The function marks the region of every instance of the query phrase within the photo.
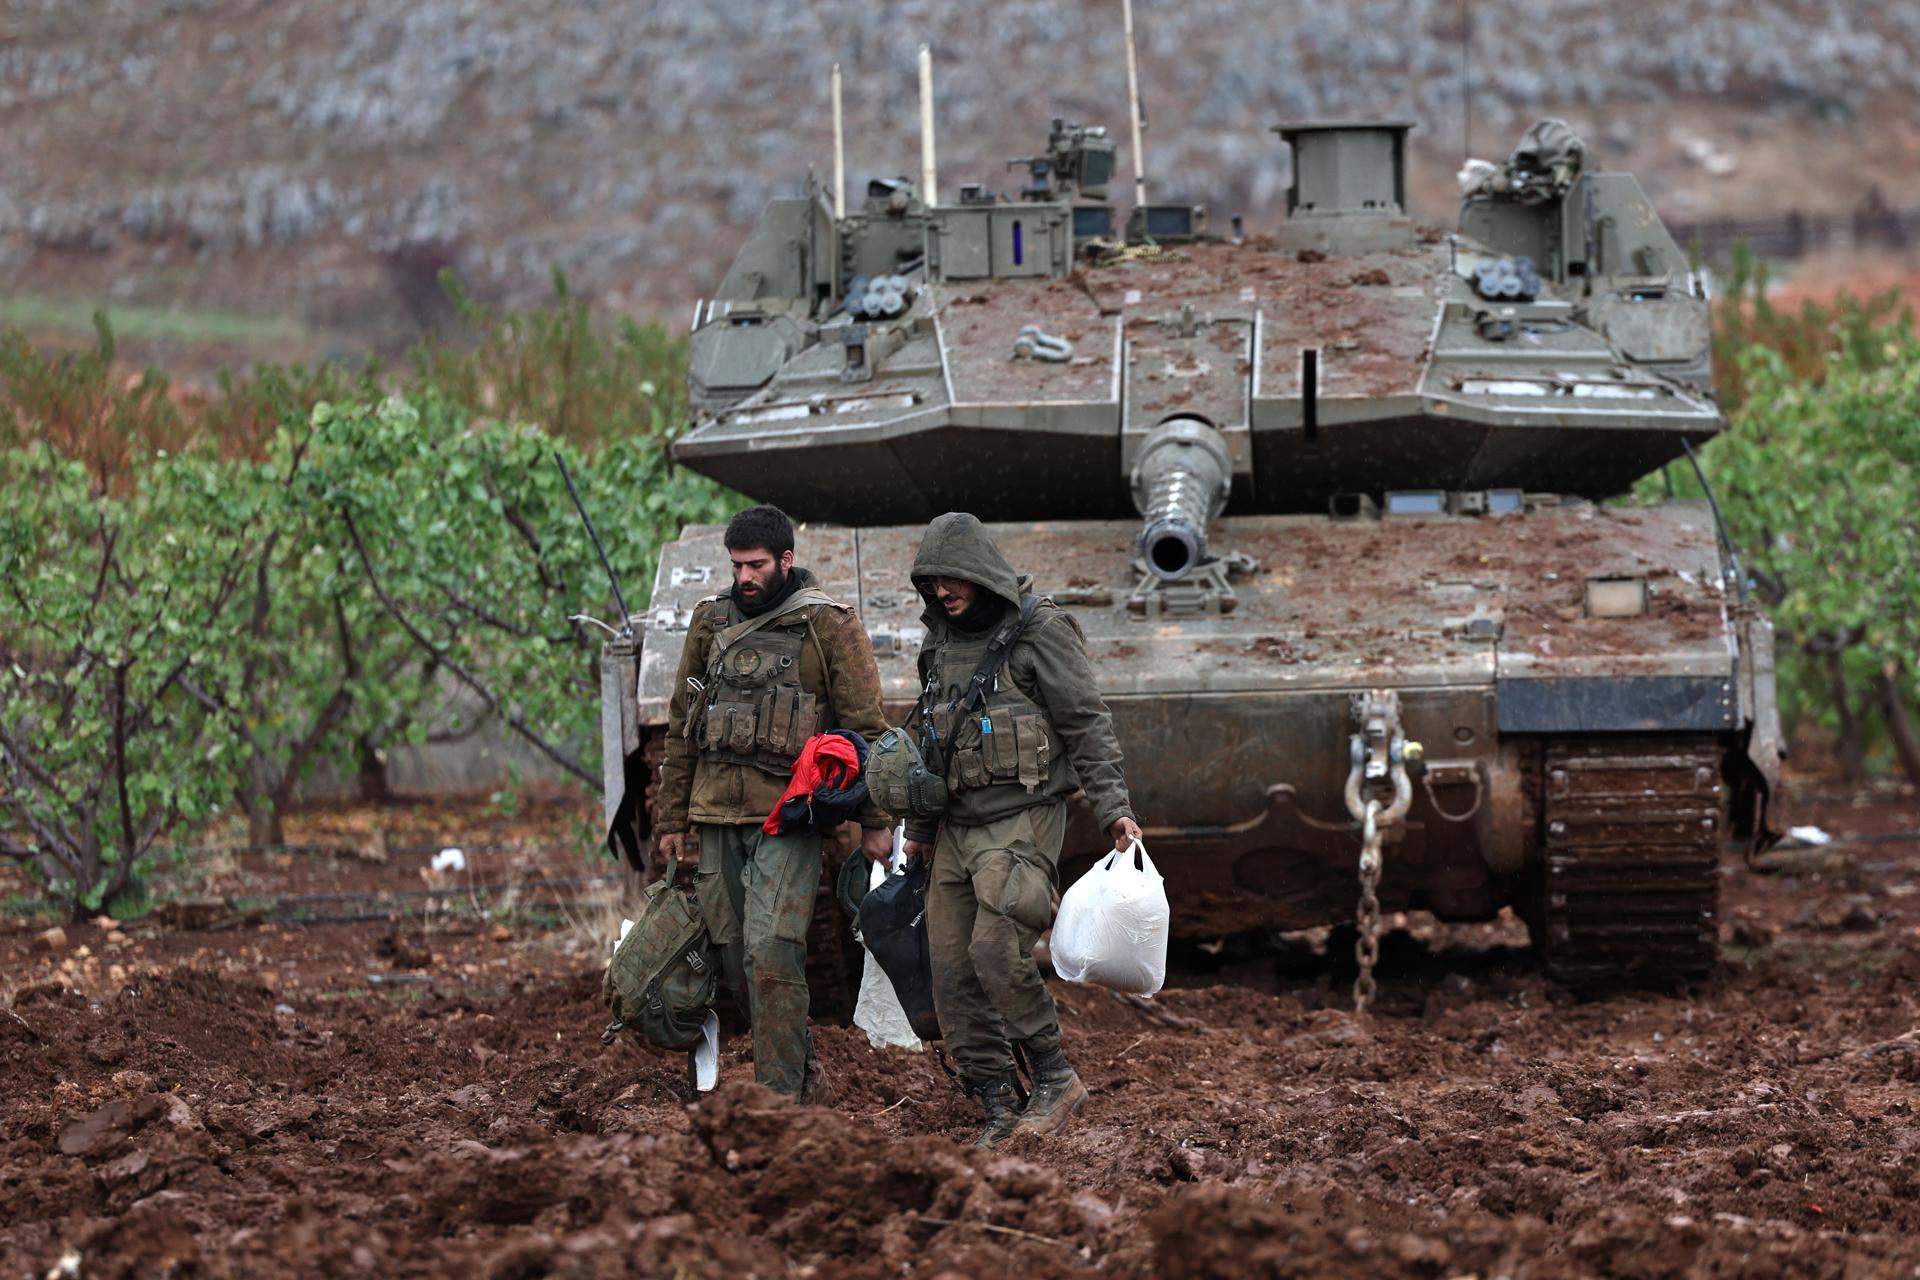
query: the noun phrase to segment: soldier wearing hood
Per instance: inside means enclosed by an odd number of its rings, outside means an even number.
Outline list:
[[[698,856],[697,897],[727,983],[751,1018],[756,1081],[807,1101],[827,1101],[807,1027],[806,939],[823,865],[821,836],[810,830],[784,834],[764,830],[768,814],[779,807],[806,742],[819,730],[845,727],[870,740],[885,730],[878,669],[866,631],[851,608],[826,596],[808,570],[794,566],[794,526],[778,508],[758,505],[736,515],[723,535],[734,573],[732,590],[696,605],[675,679],[656,805],[657,846],[674,875],[684,854]],[[867,857],[878,859],[892,850],[888,818],[870,802],[857,813]]]
[[[929,524],[910,575],[926,603],[927,636],[919,658],[928,728],[950,792],[946,810],[938,819],[908,818],[905,849],[910,857],[932,858],[927,910],[936,1010],[948,1045],[988,1120],[978,1144],[993,1147],[1017,1130],[1051,1133],[1063,1127],[1088,1095],[1062,1050],[1057,1012],[1031,952],[1051,920],[1069,796],[1082,789],[1100,825],[1120,848],[1139,836],[1108,707],[1098,692],[1079,623],[1048,599],[1032,599],[1032,578],[1016,574],[974,515],[949,512]],[[1016,636],[978,706],[962,708],[967,691],[996,637]],[[1013,1064],[1016,1045],[1029,1061],[1034,1089],[1022,1107]]]

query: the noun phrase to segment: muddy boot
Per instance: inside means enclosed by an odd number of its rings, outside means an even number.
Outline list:
[[[979,1100],[986,1118],[986,1124],[975,1142],[976,1147],[994,1148],[1013,1134],[1020,1119],[1021,1100],[1012,1075],[1004,1077],[967,1085],[965,1090]]]
[[[832,1107],[837,1100],[837,1093],[817,1058],[812,1055],[810,1043],[803,1083],[796,1100],[805,1105]]]
[[[1059,1132],[1088,1099],[1088,1091],[1068,1062],[1063,1052],[1056,1048],[1051,1053],[1034,1056],[1032,1067],[1032,1091],[1017,1125],[1017,1131],[1050,1134]]]

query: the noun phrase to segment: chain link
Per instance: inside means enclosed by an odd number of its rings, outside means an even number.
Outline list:
[[[1370,800],[1367,805],[1363,826],[1363,847],[1359,864],[1361,890],[1356,917],[1358,933],[1355,950],[1358,972],[1353,988],[1355,1014],[1364,1014],[1375,997],[1377,988],[1372,972],[1378,960],[1381,914],[1376,894],[1382,867],[1382,832],[1377,819],[1382,807],[1378,800]]]

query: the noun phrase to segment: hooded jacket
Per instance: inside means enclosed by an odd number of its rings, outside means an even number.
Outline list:
[[[688,678],[705,676],[715,635],[727,611],[715,609],[724,597],[715,596],[696,604],[672,688],[664,756],[656,799],[655,831],[662,834],[684,832],[693,824],[758,825],[781,800],[791,780],[749,765],[702,755],[685,736],[686,724],[698,698],[689,691]],[[847,728],[872,741],[886,730],[878,669],[867,632],[851,608],[825,603],[797,608],[769,626],[806,629],[798,664],[798,684],[817,698],[823,710],[819,729]],[[887,827],[889,819],[869,800],[856,815],[863,827]],[[791,571],[796,590],[818,584],[811,572],[798,566]]]
[[[1109,711],[1098,690],[1080,625],[1072,615],[1044,599],[1009,653],[1001,677],[1042,708],[1066,750],[1038,788],[1031,792],[1017,783],[992,785],[955,792],[945,818],[970,825],[990,822],[1027,808],[1060,801],[1082,789],[1103,831],[1121,817],[1133,817],[1122,758]],[[922,684],[936,665],[939,648],[957,636],[933,593],[932,578],[951,577],[976,583],[1017,609],[1022,595],[1032,592],[1032,578],[1015,572],[976,517],[956,511],[931,521],[909,575],[928,606],[922,616],[928,632],[918,661]],[[917,841],[931,841],[939,823],[909,818],[906,836]],[[969,740],[960,736],[950,747],[965,748]]]

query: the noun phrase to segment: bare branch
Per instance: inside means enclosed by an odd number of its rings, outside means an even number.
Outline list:
[[[215,715],[228,714],[251,749],[258,755],[264,755],[267,748],[257,739],[244,714],[235,714],[233,708],[203,690],[197,683],[183,675],[177,682],[196,702]]]
[[[276,807],[283,805],[310,757],[344,719],[353,701],[349,682],[344,678],[321,710],[309,732],[293,744],[279,780],[273,789],[272,800]]]
[[[549,570],[541,541],[532,526],[518,510],[502,498],[490,474],[485,477],[485,483],[490,496],[500,499],[502,514],[531,552],[537,580],[550,591],[558,592],[564,589],[564,583]]]
[[[457,607],[484,623],[519,639],[532,639],[536,633],[526,628],[502,619],[483,608],[466,599],[446,585],[435,583],[436,587]]]
[[[599,787],[601,780],[552,744],[520,718],[507,712],[488,686],[426,637],[390,596],[375,569],[360,533],[350,513],[343,506],[340,513],[371,586],[386,611],[412,638],[417,644],[483,700],[489,709],[551,760],[569,773],[591,786]]]
[[[127,782],[126,729],[127,723],[125,703],[127,663],[114,667],[113,696],[113,767],[120,812],[123,846],[123,866],[129,865],[136,854],[134,831]]]
[[[0,721],[0,754],[31,781],[57,798],[63,807],[74,808],[76,803],[47,771],[36,763],[9,731],[5,723]]]

